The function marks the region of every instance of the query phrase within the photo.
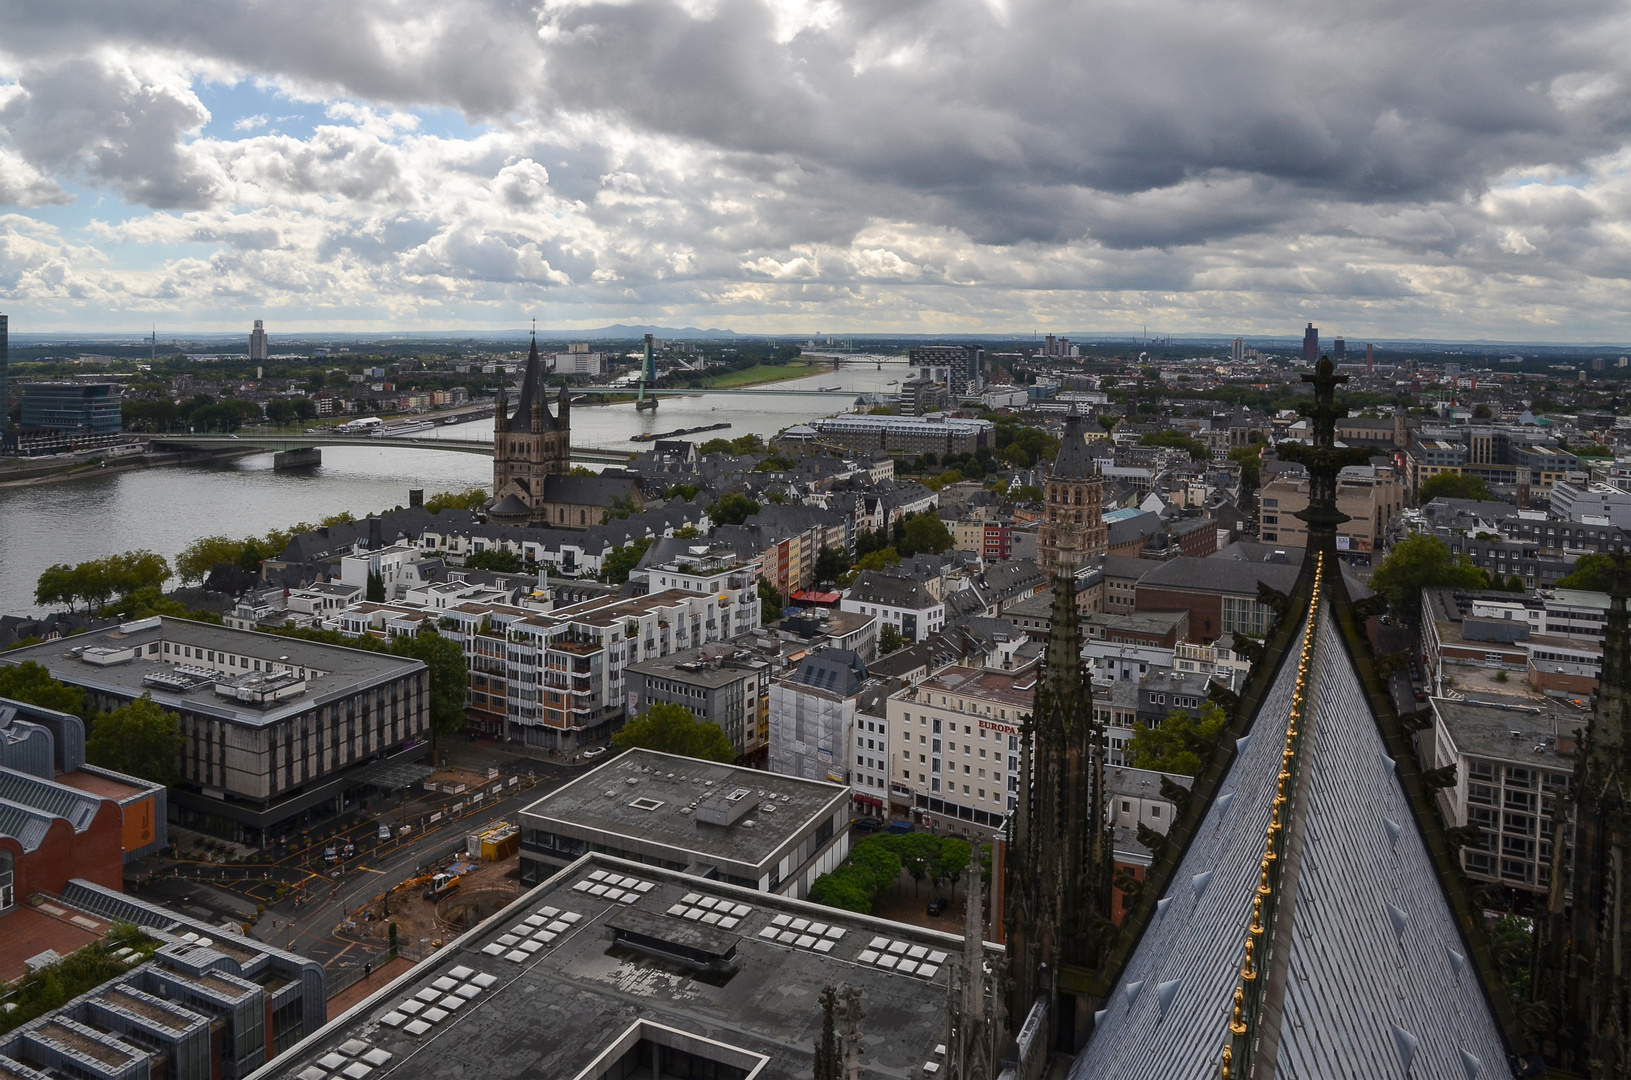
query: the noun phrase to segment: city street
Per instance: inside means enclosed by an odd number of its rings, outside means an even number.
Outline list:
[[[330,994],[359,977],[366,963],[378,968],[384,960],[384,948],[340,931],[351,911],[397,884],[452,860],[443,857],[470,835],[505,820],[515,822],[518,811],[606,758],[584,765],[527,757],[484,743],[462,743],[441,749],[451,767],[484,776],[489,768],[498,768],[498,777],[457,795],[412,790],[405,798],[372,799],[368,811],[359,806],[333,835],[313,833],[306,843],[267,851],[244,862],[220,863],[183,859],[161,859],[134,893],[217,925],[255,920],[250,936],[322,962],[330,975]],[[400,941],[400,950],[415,957],[426,953],[431,942]],[[411,831],[381,842],[376,833],[383,822],[398,834],[405,824]],[[338,858],[330,865],[323,852],[333,846]],[[356,848],[353,857],[342,856],[347,843]]]

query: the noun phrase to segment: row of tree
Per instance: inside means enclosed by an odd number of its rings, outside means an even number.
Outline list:
[[[115,600],[145,590],[157,591],[172,575],[170,565],[163,557],[146,550],[137,550],[74,564],[53,564],[38,577],[35,592],[35,603],[48,607],[65,606],[72,612],[82,605],[89,609],[100,609]]]
[[[914,880],[914,889],[927,880],[935,889],[956,881],[972,859],[972,847],[966,840],[924,832],[912,832],[904,834],[877,834],[862,840],[852,847],[849,858],[834,871],[819,876],[811,887],[810,900],[829,906],[869,914],[879,896],[895,888],[903,870]]]

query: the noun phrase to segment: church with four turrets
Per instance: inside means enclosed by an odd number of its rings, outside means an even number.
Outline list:
[[[556,411],[552,414],[535,339],[531,346],[520,391],[512,410],[506,391],[501,385],[495,410],[494,447],[494,500],[486,514],[494,523],[577,528],[602,524],[607,507],[621,501],[637,511],[643,504],[638,480],[618,470],[608,470],[597,476],[571,475],[570,396],[564,383],[557,393]]]

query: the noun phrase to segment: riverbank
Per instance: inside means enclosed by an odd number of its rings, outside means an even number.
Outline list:
[[[0,489],[31,487],[115,474],[181,465],[200,465],[228,461],[265,452],[259,448],[201,453],[150,453],[117,458],[86,458],[65,462],[55,462],[48,459],[16,459],[0,463]]]
[[[803,378],[833,370],[828,365],[811,363],[803,361],[793,361],[782,365],[768,365],[760,364],[749,368],[706,377],[702,381],[704,389],[735,389]]]

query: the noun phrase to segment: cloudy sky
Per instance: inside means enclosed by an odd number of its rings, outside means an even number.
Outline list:
[[[1329,335],[1574,341],[1631,339],[1631,9],[1617,0],[574,0],[390,0],[210,2],[0,0],[0,302],[15,330],[235,329],[260,316],[276,330],[423,330],[650,322],[776,333],[1105,331],[1294,334],[1311,318]]]

